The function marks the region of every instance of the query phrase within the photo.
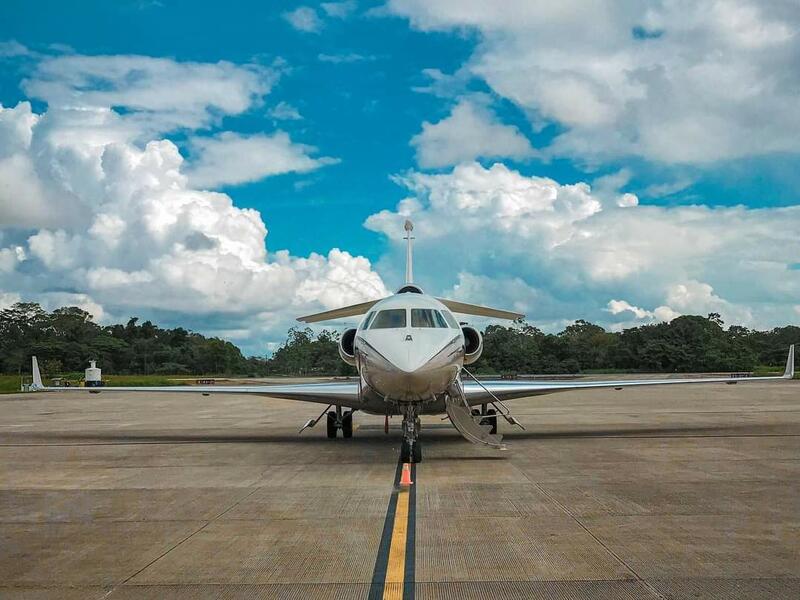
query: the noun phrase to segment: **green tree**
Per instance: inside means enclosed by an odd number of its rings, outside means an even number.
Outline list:
[[[47,333],[48,315],[37,303],[16,303],[10,307],[0,311],[0,369],[7,373],[18,373],[24,370],[33,345],[43,339]]]
[[[233,343],[217,338],[209,338],[182,328],[164,329],[151,322],[132,317],[124,324],[97,325],[89,313],[77,307],[62,307],[49,313],[34,303],[19,303],[0,311],[0,371],[7,373],[29,372],[31,354],[36,354],[47,371],[82,371],[90,359],[96,359],[107,372],[121,373],[264,374],[311,375],[353,375],[356,371],[341,360],[338,354],[339,335],[334,331],[291,328],[285,341],[270,358],[245,357]],[[711,313],[706,317],[686,315],[669,322],[641,326],[613,333],[584,320],[575,321],[558,334],[548,334],[521,320],[509,326],[491,325],[484,330],[484,354],[470,369],[479,373],[559,373],[593,369],[623,369],[671,372],[752,370],[756,365],[783,366],[788,345],[800,342],[800,327],[792,325],[759,332],[734,324],[727,329],[719,314]]]

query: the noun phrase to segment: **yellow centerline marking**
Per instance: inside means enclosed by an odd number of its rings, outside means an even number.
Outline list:
[[[406,548],[409,504],[409,491],[405,489],[398,492],[397,503],[394,521],[386,575],[383,596],[383,600],[401,600],[403,596],[403,586],[405,571]]]

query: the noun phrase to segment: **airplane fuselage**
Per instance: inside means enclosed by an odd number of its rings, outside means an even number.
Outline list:
[[[366,398],[368,412],[386,413],[387,404],[418,403],[435,404],[456,380],[464,363],[465,351],[465,336],[457,320],[446,306],[431,296],[420,293],[398,293],[377,303],[362,320],[356,331],[353,346],[356,366],[369,393]]]

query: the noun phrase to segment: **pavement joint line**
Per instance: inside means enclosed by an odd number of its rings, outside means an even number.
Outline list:
[[[212,521],[207,521],[199,528],[183,538],[169,548],[157,557],[150,561],[144,566],[120,582],[114,585],[107,593],[102,596],[102,598],[106,598],[116,590],[119,586],[124,585],[133,578],[169,553],[189,539],[207,527]]]
[[[119,583],[116,584],[105,594],[100,598],[105,599],[118,588],[122,586],[165,556],[197,534],[248,498],[264,487],[262,486],[257,486],[246,494],[236,500],[233,504],[211,519],[206,522],[199,528],[183,538],[157,557]]]
[[[150,524],[161,523],[180,523],[204,521],[204,519],[131,519],[101,518],[92,520],[92,522],[103,524],[126,523],[146,523]],[[28,525],[47,524],[51,525],[84,524],[88,522],[84,519],[62,520],[48,520],[0,520],[0,525]],[[270,517],[258,518],[249,516],[240,518],[229,518],[225,521],[252,521],[256,522],[293,521],[308,521],[309,517]],[[342,522],[343,516],[317,516],[312,519],[316,522],[325,521]],[[343,519],[358,520],[359,516],[348,516]],[[731,513],[721,513],[721,517]],[[624,516],[638,516],[636,515],[620,515]],[[221,515],[212,519],[217,520]],[[1,488],[0,491],[9,491]]]
[[[537,482],[533,480],[522,470],[518,469],[524,476],[529,481],[547,498],[557,506],[567,515],[606,551],[611,556],[619,563],[625,567],[640,583],[659,599],[666,600],[666,597],[648,581],[642,577],[623,559],[599,538],[575,515],[566,506],[551,495]]]
[[[287,587],[291,588],[306,587],[318,587],[321,583],[291,583],[281,582],[259,583],[229,582],[216,582],[212,583],[150,583],[144,584],[132,583],[124,585],[127,589],[138,588],[232,588],[272,588]],[[618,583],[635,580],[626,580],[598,578],[600,579],[574,579],[506,580],[483,579],[479,580],[461,579],[442,581],[430,580],[416,581],[415,584],[438,586],[448,586],[454,584],[525,584],[529,583],[540,584],[554,583],[559,584],[586,583]],[[105,588],[105,585],[60,585],[44,584],[40,585],[18,584],[0,584],[0,590],[39,589],[55,590]],[[749,576],[737,578],[742,581],[797,581],[798,577],[790,576],[769,576],[759,577]],[[358,588],[369,588],[372,584],[364,582],[327,582],[328,585],[334,585]],[[726,577],[693,577],[693,579],[712,581],[728,581]],[[95,597],[99,600],[108,596],[108,592],[98,589],[98,593],[102,591],[105,595]]]

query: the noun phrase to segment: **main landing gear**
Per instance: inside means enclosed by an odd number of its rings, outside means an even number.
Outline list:
[[[482,404],[480,410],[476,409],[471,409],[472,416],[477,417],[481,417],[480,421],[480,425],[488,425],[491,427],[490,434],[497,434],[498,430],[498,423],[495,409],[488,409],[487,404]]]
[[[337,437],[337,431],[341,429],[343,438],[352,438],[353,432],[353,411],[342,412],[342,407],[337,405],[335,411],[329,411],[327,414],[327,437],[332,439]]]
[[[403,407],[404,414],[402,427],[403,431],[403,438],[401,446],[401,462],[418,463],[422,462],[422,452],[419,434],[421,423],[417,413],[417,408],[413,403]]]
[[[302,433],[305,429],[312,428],[324,417],[326,417],[327,425],[327,437],[333,439],[337,437],[338,430],[342,430],[342,438],[352,438],[353,432],[353,409],[343,412],[342,407],[337,405],[334,410],[328,410],[334,405],[328,405],[317,418],[308,420],[299,431],[298,433]]]

